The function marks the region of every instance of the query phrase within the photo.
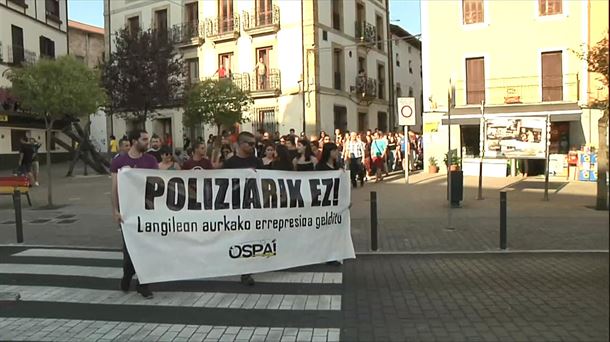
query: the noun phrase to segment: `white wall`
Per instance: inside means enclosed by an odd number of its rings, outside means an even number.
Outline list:
[[[421,72],[422,68],[421,51],[415,46],[395,35],[392,36],[394,43],[393,49],[394,55],[394,62],[393,69],[395,86],[400,85],[402,93],[402,97],[409,97],[409,88],[413,88],[413,97],[415,97],[416,109],[416,115],[417,124],[411,129],[421,132],[422,124],[422,111],[423,107],[421,98],[422,92],[422,79]],[[411,64],[412,73],[409,72],[409,60]],[[397,66],[397,61],[400,61],[400,66]],[[409,53],[409,46],[411,50]]]
[[[18,150],[20,146],[12,146],[11,139],[11,131],[25,131],[28,137],[37,139],[42,145],[39,150],[39,153],[46,153],[46,133],[44,129],[32,128],[28,128],[6,127],[0,126],[0,154],[17,154],[19,151],[13,151],[13,147]],[[59,131],[58,130],[54,130],[59,138],[66,143],[69,144],[71,143],[71,139]],[[50,152],[55,153],[66,152],[66,150],[62,148],[58,145],[56,145],[56,149]]]

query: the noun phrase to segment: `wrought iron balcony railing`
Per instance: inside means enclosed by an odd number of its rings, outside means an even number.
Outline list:
[[[456,82],[455,91],[455,102],[456,106],[481,105],[481,100],[485,100],[486,105],[529,104],[534,104],[548,102],[578,102],[580,97],[579,90],[579,79],[578,74],[566,74],[559,76],[548,76],[543,79],[541,76],[535,76],[485,79],[483,84],[472,86],[473,89],[469,89],[465,81],[461,80]]]
[[[187,22],[180,24],[175,25],[172,27],[171,38],[173,42],[177,44],[190,45],[201,44],[203,39],[204,34],[203,29],[203,25],[199,21],[195,22]]]
[[[376,27],[367,22],[363,21],[355,21],[355,37],[358,42],[362,43],[374,45],[376,38]]]
[[[355,83],[354,92],[360,100],[371,101],[377,97],[377,82],[375,79],[364,76],[356,76]]]
[[[277,32],[279,30],[280,20],[280,15],[279,6],[273,5],[271,10],[263,11],[243,12],[243,19],[244,31],[248,32],[251,34],[260,34],[273,32]]]
[[[275,69],[268,69],[268,73],[264,75],[252,74],[253,81],[252,84],[252,90],[253,96],[265,95],[269,95],[269,93],[276,94],[281,91],[281,79],[279,70]]]
[[[236,14],[232,16],[222,17],[218,17],[210,18],[206,20],[206,37],[214,41],[228,40],[235,39],[239,36],[240,24],[240,20],[239,15]]]
[[[24,49],[25,48],[21,46],[11,45],[7,45],[6,50],[6,54],[2,54],[3,56],[1,59],[3,63],[15,65],[33,64],[37,61],[38,57],[36,53],[32,51]]]

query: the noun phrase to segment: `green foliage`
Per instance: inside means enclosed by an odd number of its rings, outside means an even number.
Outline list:
[[[437,159],[434,157],[430,157],[429,160],[429,165],[432,166],[438,167]]]
[[[461,159],[458,155],[457,150],[452,150],[451,155],[451,162],[449,165],[448,160],[448,155],[449,154],[445,153],[444,162],[446,166],[453,165],[460,165],[461,163]]]
[[[582,51],[572,50],[579,58],[587,63],[588,71],[597,74],[595,77],[606,87],[605,91],[607,97],[609,82],[609,57],[608,36],[606,36],[595,45],[596,46],[589,47],[588,51]],[[593,107],[602,108],[606,108],[608,104],[608,98],[603,99],[597,99],[592,103]]]
[[[91,70],[84,64],[78,61],[71,56],[63,56],[56,59],[42,59],[34,64],[12,69],[8,76],[12,84],[11,93],[19,99],[22,109],[34,116],[49,121],[74,118],[87,115],[96,111],[105,101],[104,91],[100,88],[99,75],[95,71]]]
[[[183,62],[172,43],[166,35],[161,35],[152,30],[133,32],[127,29],[122,29],[117,32],[114,49],[108,60],[102,66],[102,82],[109,98],[109,106],[112,111],[120,113],[122,116],[142,122],[156,114],[156,109],[175,105],[179,103],[179,99],[182,95],[184,74]]]
[[[237,123],[244,123],[249,120],[243,116],[243,112],[248,110],[249,107],[253,102],[250,96],[236,85],[229,79],[214,80],[210,79],[194,85],[187,94],[184,107],[184,118],[186,126],[191,126],[203,123],[205,124],[214,125],[220,129],[220,127],[229,127]]]

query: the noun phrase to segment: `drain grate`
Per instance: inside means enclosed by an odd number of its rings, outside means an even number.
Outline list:
[[[71,224],[76,222],[78,220],[74,219],[66,219],[58,221],[55,223],[60,224]]]
[[[38,219],[30,221],[30,223],[35,224],[39,224],[46,223],[52,220],[49,219]]]

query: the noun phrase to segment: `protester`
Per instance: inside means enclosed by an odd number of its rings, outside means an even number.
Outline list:
[[[33,185],[35,186],[39,186],[39,175],[40,169],[39,158],[39,154],[38,152],[41,146],[41,145],[35,138],[31,138],[30,141],[33,151],[34,152],[32,158],[32,169]]]
[[[313,171],[317,162],[312,150],[311,145],[306,139],[300,139],[297,144],[297,148],[298,156],[293,159],[293,165],[295,171]]]
[[[114,155],[114,154],[118,153],[118,146],[116,138],[113,134],[109,138],[109,147],[110,153]]]
[[[34,181],[32,173],[32,166],[34,151],[32,144],[30,144],[27,137],[21,138],[21,145],[19,150],[18,171],[19,175],[27,176],[30,182],[30,184],[34,184]]]
[[[285,145],[277,145],[275,148],[275,158],[271,165],[271,170],[289,171],[293,171],[292,159],[288,150]]]
[[[364,169],[362,163],[362,159],[365,153],[365,147],[362,141],[358,141],[358,136],[356,132],[351,132],[349,143],[346,143],[345,148],[345,157],[349,164],[349,168],[351,172],[351,182],[353,187],[357,187],[358,181],[359,180],[362,187],[364,184]]]
[[[379,182],[383,180],[384,167],[384,163],[387,149],[387,141],[381,137],[379,132],[375,132],[374,136],[373,134],[374,139],[371,145],[372,164],[375,171],[376,177],[375,182]]]
[[[131,147],[127,154],[120,154],[112,160],[110,169],[112,176],[112,197],[113,217],[117,224],[121,224],[123,220],[120,213],[117,177],[118,171],[124,167],[147,169],[158,169],[158,163],[152,155],[145,153],[147,151],[149,140],[147,131],[142,130],[135,130],[129,134],[129,139]],[[124,241],[123,242],[123,276],[120,283],[120,290],[128,293],[132,277],[135,275],[135,269]],[[138,282],[136,286],[137,292],[147,299],[153,298],[153,294],[147,284],[141,284]]]
[[[146,152],[151,155],[154,156],[157,161],[157,163],[161,162],[161,154],[159,151],[161,147],[161,141],[159,137],[155,135],[154,134],[150,140],[150,149]]]
[[[122,138],[119,142],[119,153],[117,153],[114,157],[116,158],[119,154],[123,154],[128,153],[131,147],[131,145],[128,139],[129,138]]]
[[[259,169],[264,166],[261,160],[255,157],[254,153],[256,142],[254,135],[250,132],[242,131],[237,138],[237,148],[234,155],[223,162],[222,168],[227,169],[242,169],[246,168]],[[250,274],[241,275],[241,283],[245,285],[252,286],[256,283]]]
[[[323,145],[321,158],[316,167],[316,171],[338,170],[339,168],[337,164],[339,157],[339,152],[336,144],[328,142]]]
[[[206,151],[206,147],[205,143],[200,142],[196,142],[193,146],[193,153],[192,157],[184,162],[182,166],[182,170],[190,170],[192,169],[196,170],[209,169],[213,169],[214,167],[209,159],[207,159]]]
[[[164,170],[179,170],[181,169],[180,165],[176,162],[172,154],[171,148],[168,146],[162,146],[159,152],[160,152],[161,156],[162,156],[162,160],[159,164],[159,169]]]
[[[272,143],[268,142],[264,145],[264,153],[262,159],[262,163],[263,161],[264,168],[269,169],[271,168],[271,164],[274,160],[275,156],[275,147]]]

